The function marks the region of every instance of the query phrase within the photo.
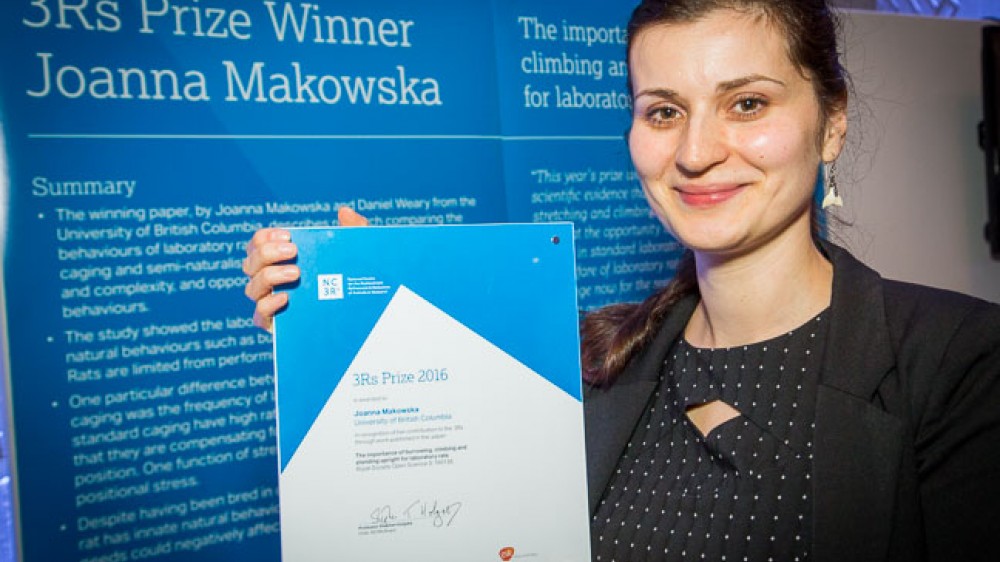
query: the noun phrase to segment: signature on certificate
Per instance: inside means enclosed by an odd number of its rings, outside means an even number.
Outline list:
[[[407,504],[401,509],[395,509],[390,505],[384,505],[374,508],[370,514],[370,522],[376,524],[387,524],[409,522],[428,521],[435,527],[450,527],[461,510],[463,503],[458,501],[449,503],[438,500],[428,500],[418,499]]]

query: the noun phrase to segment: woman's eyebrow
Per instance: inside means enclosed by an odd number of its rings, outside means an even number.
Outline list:
[[[722,82],[718,84],[716,88],[717,92],[722,93],[743,87],[752,83],[762,81],[771,82],[783,86],[787,85],[782,81],[774,78],[759,74],[751,74],[746,76]]]
[[[635,96],[636,99],[643,96],[651,96],[666,99],[674,99],[678,97],[678,95],[676,91],[664,88],[650,88],[639,91]]]
[[[785,82],[762,74],[752,74],[742,77],[722,82],[717,85],[716,90],[719,93],[723,93],[740,88],[752,83],[763,81],[773,83],[783,87],[786,86]],[[643,96],[651,96],[664,99],[675,99],[680,96],[676,91],[666,88],[650,88],[639,91],[635,96],[636,99]]]

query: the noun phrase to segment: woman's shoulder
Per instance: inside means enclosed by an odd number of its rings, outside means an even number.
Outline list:
[[[898,370],[910,388],[913,411],[918,412],[922,426],[951,425],[956,416],[964,415],[969,419],[979,419],[988,412],[997,415],[995,407],[1000,401],[1000,308],[997,304],[957,292],[897,281],[884,281],[884,292],[886,319]],[[990,439],[994,445],[998,444],[999,435]]]
[[[967,318],[980,318],[985,321],[1000,322],[1000,305],[980,298],[954,291],[901,281],[891,280],[883,280],[883,286],[887,311],[891,316],[910,321],[960,322]]]
[[[887,322],[897,337],[907,337],[912,339],[941,340],[964,333],[975,335],[984,344],[1000,345],[1000,305],[972,296],[954,291],[894,280],[883,280],[883,290]]]
[[[835,266],[834,291],[836,308],[840,317],[840,331],[874,331],[864,336],[870,341],[882,342],[890,347],[898,376],[883,381],[883,385],[896,379],[909,397],[914,411],[925,412],[943,407],[956,397],[975,388],[988,387],[996,389],[1000,401],[1000,305],[954,291],[885,278],[841,248],[828,243],[824,245]]]
[[[845,316],[856,320],[863,318],[873,319],[871,307],[884,310],[885,320],[896,347],[907,345],[939,347],[955,336],[969,336],[987,349],[1000,347],[1000,305],[972,296],[949,290],[885,278],[843,249],[827,242],[822,247],[832,259],[836,270],[834,285],[835,299],[841,308],[855,309],[844,311]]]

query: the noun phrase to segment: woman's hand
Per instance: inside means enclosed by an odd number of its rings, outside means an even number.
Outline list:
[[[266,330],[271,331],[274,315],[288,304],[288,293],[272,291],[275,286],[293,282],[300,278],[300,270],[295,264],[286,263],[297,255],[297,248],[291,241],[291,236],[287,230],[276,228],[265,228],[256,232],[246,248],[247,255],[243,263],[243,271],[250,278],[245,288],[245,295],[256,303],[253,320],[256,325]],[[341,226],[365,226],[369,223],[366,218],[346,207],[341,207],[338,211],[338,221]]]

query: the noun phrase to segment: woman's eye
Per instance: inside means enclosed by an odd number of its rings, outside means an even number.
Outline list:
[[[734,106],[734,110],[743,117],[755,115],[764,109],[767,105],[764,99],[757,97],[746,97],[738,100]]]
[[[648,120],[655,125],[656,124],[666,124],[679,118],[680,112],[675,108],[667,106],[668,107],[658,107],[648,110],[646,115]]]

